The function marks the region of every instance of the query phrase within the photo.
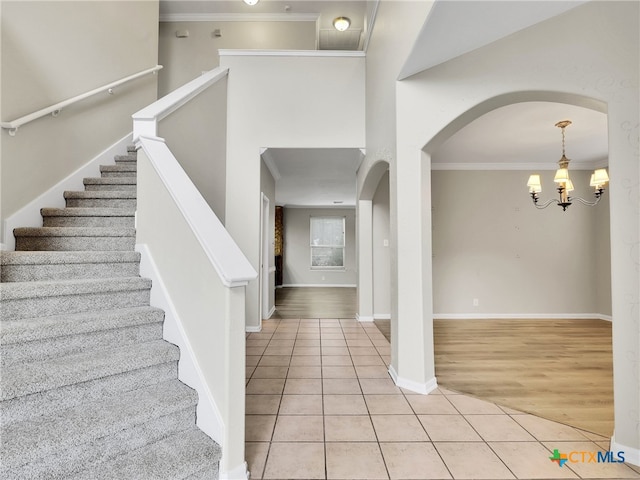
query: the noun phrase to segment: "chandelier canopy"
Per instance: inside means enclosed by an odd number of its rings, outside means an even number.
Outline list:
[[[604,192],[606,184],[610,181],[606,169],[597,169],[591,174],[590,186],[595,187],[595,201],[590,201],[577,197],[572,197],[568,194],[575,189],[570,178],[568,169],[570,161],[565,154],[565,128],[573,123],[569,120],[563,120],[554,124],[562,130],[562,156],[558,162],[559,167],[555,173],[554,181],[557,185],[557,190],[559,195],[559,199],[552,199],[542,204],[538,203],[539,199],[538,195],[542,190],[541,180],[539,174],[532,174],[529,178],[527,185],[534,204],[538,209],[543,209],[553,203],[559,205],[564,212],[571,205],[573,201],[578,201],[583,204],[590,206],[596,205]]]

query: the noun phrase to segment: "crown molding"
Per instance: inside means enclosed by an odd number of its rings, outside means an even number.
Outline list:
[[[162,14],[158,17],[160,22],[227,22],[254,21],[267,22],[271,21],[276,22],[302,22],[306,21],[313,22],[318,22],[320,15],[316,13],[222,13],[175,13],[171,14]]]
[[[555,163],[535,163],[532,162],[528,163],[431,163],[431,170],[445,171],[448,170],[455,171],[474,170],[478,171],[483,170],[510,171],[526,171],[530,170],[551,171],[556,170],[559,166]],[[569,168],[574,171],[589,170],[608,167],[608,159],[601,159],[590,162],[572,162]]]
[[[354,205],[356,204],[344,203],[343,204],[333,205],[307,205],[293,204],[289,204],[277,205],[290,209],[334,209],[351,210],[355,210],[356,206]]]
[[[365,57],[365,52],[361,51],[320,50],[263,50],[219,49],[218,53],[220,57],[227,56],[266,56],[289,57]]]

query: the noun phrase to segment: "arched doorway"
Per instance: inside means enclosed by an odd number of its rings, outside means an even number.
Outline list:
[[[378,316],[390,316],[391,303],[389,290],[390,280],[388,276],[390,271],[389,247],[390,243],[389,235],[385,235],[385,230],[389,233],[389,162],[380,159],[372,165],[367,174],[358,195],[357,211],[358,265],[358,304],[357,317],[359,321],[373,322],[378,306]],[[376,306],[375,294],[381,295]],[[386,305],[382,299],[389,299]]]
[[[432,168],[430,190],[432,210],[433,308],[436,375],[439,385],[488,399],[497,403],[608,436],[613,432],[609,218],[608,192],[594,209],[576,203],[565,212],[554,205],[543,211],[534,208],[525,186],[530,172],[543,174],[544,198],[554,197],[553,177],[560,154],[560,137],[554,126],[558,119],[573,118],[575,127],[568,135],[567,152],[571,159],[570,171],[576,190],[570,195],[591,199],[593,192],[588,179],[595,161],[607,163],[607,118],[605,113],[562,103],[528,102],[505,105],[479,117],[453,135],[430,155]],[[567,372],[561,378],[548,372]]]

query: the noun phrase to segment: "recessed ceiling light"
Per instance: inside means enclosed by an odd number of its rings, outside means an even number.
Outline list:
[[[333,20],[333,26],[339,31],[344,31],[348,29],[350,25],[350,19],[346,17],[338,17]]]
[[[259,1],[260,0],[243,0],[244,2],[245,3],[250,6],[256,5]]]

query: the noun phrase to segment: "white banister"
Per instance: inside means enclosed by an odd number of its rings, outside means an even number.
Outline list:
[[[155,102],[132,115],[133,121],[133,141],[137,144],[139,138],[143,136],[152,137],[157,137],[157,128],[158,122],[191,100],[199,94],[228,74],[228,68],[218,67],[204,73],[199,77],[178,88]]]
[[[126,77],[108,84],[68,99],[9,122],[1,122],[0,125],[3,128],[8,129],[11,136],[15,135],[19,127],[44,116],[51,114],[56,117],[62,109],[68,106],[92,96],[104,92],[113,93],[112,89],[123,84],[152,73],[155,73],[164,67],[157,65],[156,66]]]
[[[174,201],[214,267],[224,285],[229,288],[239,286],[243,286],[257,277],[257,273],[232,238],[180,165],[167,146],[162,138],[146,137],[139,137],[138,143],[146,153],[152,165],[170,193]]]
[[[250,281],[257,278],[257,273],[163,139],[157,136],[159,121],[226,77],[228,68],[216,68],[186,84],[133,115],[133,141],[138,149],[137,218],[137,249],[147,253],[148,264],[152,264],[156,285],[164,285],[162,292],[156,292],[155,306],[170,305],[164,337],[181,348],[180,380],[198,391],[197,425],[223,447],[219,467],[219,477],[227,479],[248,479],[244,446],[245,340],[245,288]],[[201,110],[226,118],[226,109],[209,111],[206,104]],[[226,95],[226,85],[218,85],[224,87],[210,93]]]

